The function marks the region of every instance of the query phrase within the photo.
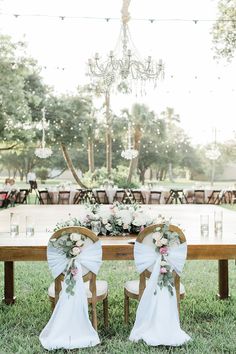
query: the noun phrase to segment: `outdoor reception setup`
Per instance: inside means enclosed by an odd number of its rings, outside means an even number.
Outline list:
[[[236,274],[236,133],[233,121],[236,113],[235,62],[236,0],[199,1],[187,0],[167,1],[151,0],[85,0],[50,0],[1,0],[0,5],[0,290],[0,353],[67,353],[106,354],[183,353],[236,353]]]

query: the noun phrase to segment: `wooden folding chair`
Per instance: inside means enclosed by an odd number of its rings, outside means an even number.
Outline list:
[[[139,191],[131,190],[131,194],[135,202],[141,204],[145,204],[145,202],[141,191]]]
[[[194,190],[194,204],[204,204],[206,203],[205,194],[205,190]]]
[[[96,190],[96,194],[98,203],[101,204],[109,204],[109,202],[107,194],[105,190]]]
[[[208,200],[207,204],[213,204],[217,205],[220,204],[221,200],[221,195],[220,197],[221,190],[213,190],[209,197],[208,196]]]
[[[70,204],[70,191],[59,191],[58,198],[58,204]]]
[[[93,326],[97,331],[97,319],[96,304],[101,301],[103,302],[103,307],[104,323],[105,327],[108,327],[108,286],[106,281],[96,280],[96,274],[93,273],[84,269],[83,274],[83,280],[85,284],[86,291],[88,302],[92,308],[92,322]],[[61,237],[66,233],[70,234],[74,234],[78,233],[84,236],[86,241],[84,247],[88,246],[92,243],[97,242],[99,239],[92,231],[86,228],[82,227],[73,226],[69,227],[62,228],[58,230],[52,235],[50,239],[56,238],[57,239]],[[53,310],[59,298],[61,290],[61,284],[64,279],[64,275],[62,272],[49,287],[48,292],[49,297]]]
[[[161,198],[161,193],[163,192],[159,191],[150,191],[150,194],[148,204],[160,204]]]
[[[133,280],[125,282],[124,293],[124,318],[126,324],[129,320],[129,299],[140,300],[145,289],[147,279],[149,279],[151,275],[151,271],[147,269],[140,273],[139,280]],[[144,243],[155,247],[152,241],[152,235],[155,231],[157,227],[162,226],[159,224],[155,224],[147,227],[142,231],[139,234],[137,238],[137,242]],[[184,298],[184,287],[180,288],[180,278],[178,274],[173,270],[174,281],[176,292],[178,307],[179,309],[180,298]],[[186,238],[181,229],[174,225],[170,225],[169,228],[170,231],[175,232],[179,235],[179,239],[180,243],[186,242]]]
[[[39,203],[42,204],[52,204],[52,200],[48,191],[49,190],[36,190],[36,194],[39,200]]]

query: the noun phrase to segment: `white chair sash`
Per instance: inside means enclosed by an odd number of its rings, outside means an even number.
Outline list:
[[[88,305],[86,292],[82,276],[82,266],[96,274],[97,274],[102,262],[102,251],[101,242],[98,241],[81,250],[83,251],[75,258],[75,265],[78,269],[78,273],[75,277],[76,282],[74,291],[75,295],[68,295],[65,290],[66,290],[65,277],[59,299],[56,305],[50,320],[40,334],[39,338],[43,347],[48,350],[59,349],[59,348],[68,349],[81,348],[94,346],[100,343],[99,338],[89,319],[88,310]],[[70,262],[63,253],[49,244],[47,254],[49,267],[52,273],[54,278],[61,274],[66,268]]]
[[[175,288],[173,290],[174,295],[171,295],[167,287],[160,288],[158,284],[158,279],[160,272],[160,267],[161,257],[160,253],[156,252],[155,248],[138,242],[136,242],[134,248],[134,254],[135,262],[138,272],[140,273],[154,265],[152,273],[142,296],[137,310],[135,323],[130,335],[129,339],[135,342],[142,339],[149,345],[156,346],[160,345],[177,346],[181,345],[191,339],[180,327],[178,309]],[[169,265],[180,275],[184,265],[187,253],[187,246],[185,242],[179,245],[169,248],[168,255],[164,256]]]

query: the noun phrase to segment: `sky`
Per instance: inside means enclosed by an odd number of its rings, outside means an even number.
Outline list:
[[[129,24],[132,39],[141,57],[145,58],[150,55],[157,60],[162,59],[165,64],[165,79],[158,83],[157,89],[150,88],[145,96],[137,95],[111,95],[111,108],[117,113],[124,107],[130,108],[134,102],[145,103],[158,114],[168,107],[174,108],[175,113],[179,114],[182,126],[195,144],[200,143],[209,143],[213,140],[215,128],[217,133],[217,141],[222,141],[234,138],[236,129],[235,121],[236,117],[236,90],[235,86],[236,68],[236,59],[229,63],[222,60],[219,63],[213,59],[212,40],[210,33],[213,23],[217,16],[217,0],[131,0],[129,10],[131,17]],[[46,84],[53,85],[56,93],[74,93],[77,86],[88,83],[90,79],[86,75],[88,58],[92,57],[96,52],[105,57],[116,45],[120,29],[120,12],[122,5],[122,0],[0,0],[0,31],[5,34],[10,34],[15,40],[24,38],[28,45],[28,52],[35,58],[42,67],[42,75]],[[156,19],[152,23],[149,19]],[[105,18],[111,19],[106,22]]]

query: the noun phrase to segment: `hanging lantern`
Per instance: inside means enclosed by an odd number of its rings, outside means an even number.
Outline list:
[[[129,122],[128,127],[128,145],[127,149],[122,151],[121,156],[126,159],[129,160],[135,159],[138,155],[138,151],[137,150],[132,148],[131,139],[131,122]]]
[[[42,123],[40,129],[42,129],[42,138],[41,145],[40,147],[35,149],[35,155],[38,157],[43,159],[46,158],[50,157],[52,155],[52,151],[51,149],[46,147],[45,138],[45,128],[48,127],[49,123],[46,122],[45,115],[45,109],[44,107],[42,111],[43,113]]]

